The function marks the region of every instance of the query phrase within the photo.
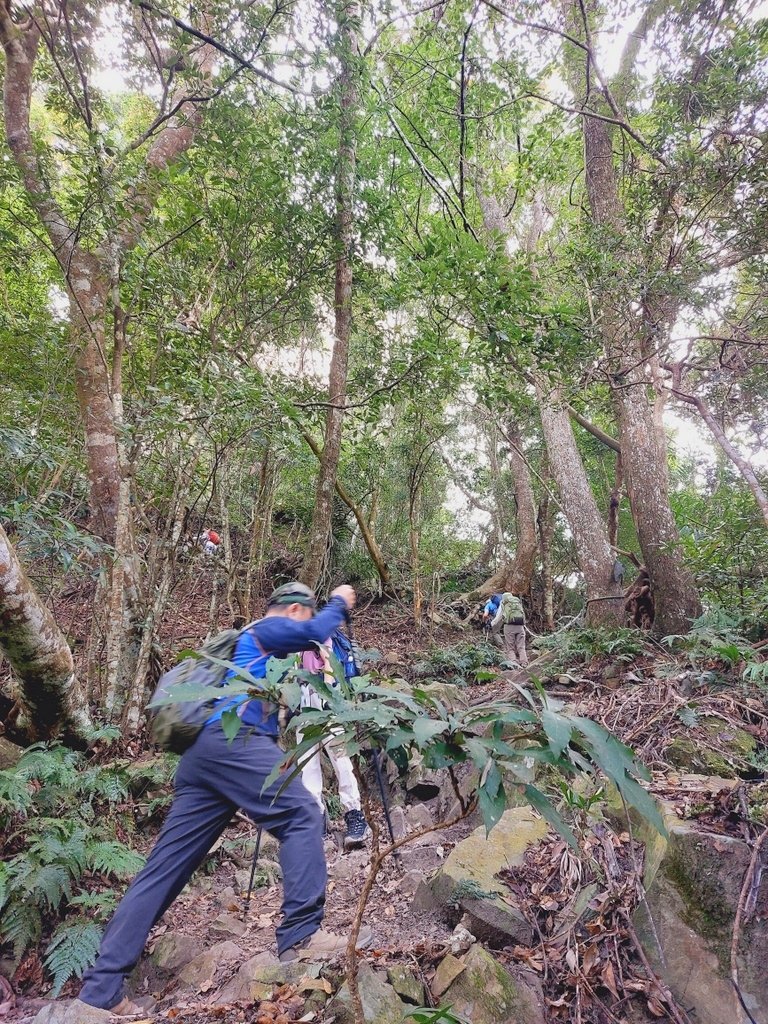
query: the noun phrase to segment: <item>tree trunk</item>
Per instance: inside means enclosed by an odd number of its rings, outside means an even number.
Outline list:
[[[93,729],[86,702],[76,679],[71,651],[50,613],[33,588],[4,530],[0,527],[0,645],[18,678],[23,717],[20,722],[31,740],[50,739],[61,733],[81,741],[86,740]]]
[[[76,388],[85,438],[86,460],[89,483],[89,504],[91,528],[96,535],[110,545],[115,543],[120,495],[121,473],[109,367],[107,361],[106,328],[107,293],[109,282],[105,278],[103,269],[91,254],[77,251],[73,254],[71,272],[68,282],[70,305],[70,344],[74,355]]]
[[[614,550],[618,544],[619,514],[624,483],[622,458],[619,450],[616,460],[614,485],[611,492],[609,502],[608,525],[608,542]]]
[[[656,602],[656,628],[665,633],[684,633],[690,628],[690,621],[702,612],[694,578],[683,562],[678,533],[670,503],[666,442],[659,409],[649,401],[646,368],[651,356],[642,334],[646,324],[637,317],[632,305],[637,296],[617,294],[615,281],[600,297],[602,309],[600,328],[614,386],[613,393],[629,501]],[[627,251],[626,225],[613,156],[613,132],[607,122],[586,114],[582,116],[586,187],[593,222],[602,233],[602,244],[618,260],[632,261],[634,255]],[[568,74],[576,96],[583,99],[589,92],[589,55],[571,44],[567,59]],[[587,36],[585,8],[581,2],[565,0],[567,29],[579,40]],[[589,98],[591,103],[599,102],[600,92],[593,88]],[[669,296],[657,296],[657,304],[663,308]]]
[[[413,610],[414,622],[417,628],[421,628],[423,613],[423,595],[420,571],[420,529],[421,507],[421,492],[420,487],[417,483],[416,489],[411,493],[409,501],[409,527],[410,565],[412,578],[413,598]]]
[[[485,594],[508,591],[524,597],[530,594],[537,549],[535,503],[530,471],[522,450],[522,436],[517,425],[511,421],[507,427],[505,436],[509,444],[510,464],[513,476],[516,511],[516,542],[515,555],[481,586],[480,593]]]
[[[328,405],[323,449],[316,489],[315,503],[306,556],[301,575],[302,581],[312,587],[316,586],[324,569],[331,526],[333,498],[340,455],[347,379],[352,313],[352,281],[353,213],[356,166],[356,115],[358,100],[357,35],[356,24],[360,11],[355,0],[338,7],[338,53],[341,69],[339,88],[339,136],[336,178],[336,243],[337,251],[335,269],[335,337],[329,375]]]
[[[353,513],[359,527],[361,535],[379,576],[383,593],[391,589],[390,571],[377,541],[372,527],[366,519],[361,509],[349,494],[338,478],[335,483],[335,490],[339,497]],[[302,429],[302,436],[317,458],[321,460],[321,454],[318,446],[310,434]]]
[[[548,487],[543,486],[538,509],[538,531],[542,572],[542,616],[544,629],[550,632],[554,630],[554,581],[552,561],[552,546],[555,530],[555,519],[553,503]],[[542,468],[542,477],[545,485],[549,482],[550,476],[548,460],[544,459],[545,464]]]
[[[619,625],[623,623],[623,599],[621,587],[613,578],[614,557],[608,542],[606,528],[600,514],[577,448],[568,411],[556,386],[547,395],[545,382],[537,374],[535,382],[549,464],[560,494],[564,512],[574,538],[578,563],[586,585],[587,609],[587,622],[591,625]]]

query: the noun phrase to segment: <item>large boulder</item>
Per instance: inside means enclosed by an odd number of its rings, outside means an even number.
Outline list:
[[[548,826],[529,806],[507,809],[488,837],[484,826],[480,826],[466,839],[456,845],[430,883],[431,896],[451,921],[462,916],[466,926],[474,936],[491,944],[530,944],[532,937],[531,927],[517,908],[508,902],[506,886],[495,876],[503,869],[522,864],[527,850],[545,836]],[[417,892],[417,906],[424,906],[425,892]]]
[[[745,1024],[748,1020],[732,983],[730,960],[734,923],[744,878],[751,859],[751,848],[740,839],[696,831],[692,825],[678,821],[669,825],[669,839],[653,841],[645,878],[647,898],[637,909],[635,919],[638,935],[652,964],[683,1006],[694,1007],[699,1024]],[[768,876],[757,894],[755,909],[741,929],[737,949],[738,980],[742,995],[755,1020],[768,1020],[768,974],[764,968],[768,960]]]
[[[635,910],[635,927],[648,959],[682,1006],[695,1010],[697,1024],[747,1024],[748,1019],[740,1003],[731,979],[730,957],[734,925],[741,890],[751,857],[751,848],[741,839],[704,831],[694,823],[679,819],[673,805],[661,801],[659,807],[668,835],[662,836],[633,811],[631,815],[635,837],[645,844],[644,883],[647,897]],[[768,1020],[768,975],[764,969],[768,958],[768,875],[757,894],[753,913],[741,928],[737,951],[739,986],[755,1020]],[[724,778],[699,776],[683,776],[684,787],[712,798],[734,783]],[[620,829],[628,825],[617,795],[608,788],[607,814]]]
[[[439,998],[441,1005],[450,1005],[452,1010],[474,1024],[545,1024],[543,1001],[536,980],[526,972],[518,972],[513,976],[480,945],[474,944],[463,959],[463,968]]]
[[[367,962],[363,961],[360,966],[358,976],[358,985],[366,1024],[401,1024],[409,1006],[404,1003],[393,987],[386,981],[382,975],[372,969]],[[328,1005],[329,1014],[337,1024],[354,1024],[355,1021],[348,984],[346,982]]]

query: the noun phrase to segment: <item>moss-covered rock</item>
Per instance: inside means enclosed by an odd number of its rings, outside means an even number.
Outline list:
[[[521,865],[527,849],[545,836],[548,827],[529,806],[508,809],[488,837],[482,825],[452,850],[445,863],[431,882],[431,889],[438,906],[442,907],[450,920],[466,914],[467,926],[473,935],[488,942],[506,944],[512,941],[527,945],[532,939],[531,927],[517,908],[508,901],[509,891],[496,876],[505,867]]]
[[[514,977],[482,947],[475,943],[463,959],[464,968],[441,997],[441,1004],[450,1005],[453,1011],[463,1016],[474,1024],[544,1024],[545,1018],[534,978],[523,980],[522,972]]]
[[[737,777],[755,753],[756,745],[755,738],[743,729],[732,725],[713,715],[701,719],[696,728],[696,735],[675,738],[666,749],[665,758],[669,763],[683,770],[728,778]]]
[[[695,1007],[697,1020],[704,1024],[739,1024],[746,1019],[730,978],[730,955],[734,922],[743,880],[752,855],[749,846],[739,839],[696,831],[689,823],[679,822],[671,827],[669,838],[648,864],[645,881],[648,899],[636,911],[636,926],[649,958],[682,1005]],[[755,912],[742,929],[737,955],[740,987],[755,1019],[768,1020],[768,978],[764,969],[768,958],[768,891],[760,893]]]
[[[413,971],[402,965],[394,965],[387,970],[388,980],[397,994],[406,1002],[419,1006],[424,1005],[425,992],[423,983],[416,976]]]
[[[366,1024],[401,1024],[408,1007],[382,975],[372,969],[366,961],[360,964],[358,983]],[[354,1024],[354,1016],[348,984],[346,982],[328,1005],[328,1012],[338,1024]]]

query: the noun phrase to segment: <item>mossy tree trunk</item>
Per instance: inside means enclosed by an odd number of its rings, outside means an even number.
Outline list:
[[[17,723],[30,740],[49,739],[61,734],[84,742],[92,731],[86,702],[75,675],[72,654],[51,613],[37,594],[4,530],[0,527],[0,648],[8,659],[17,678],[21,715]]]

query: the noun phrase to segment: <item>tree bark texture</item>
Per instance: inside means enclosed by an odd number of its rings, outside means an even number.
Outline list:
[[[592,625],[622,625],[624,613],[621,585],[613,579],[614,557],[608,542],[606,527],[600,514],[574,438],[570,417],[558,387],[550,387],[537,375],[536,388],[549,465],[560,494],[564,511],[574,538],[578,563],[586,585],[587,611],[587,622]]]
[[[32,586],[4,530],[0,527],[0,646],[7,657],[19,681],[19,690],[25,728],[30,740],[49,739],[61,733],[85,740],[93,730],[86,702],[76,679],[71,651],[49,611]]]
[[[554,579],[552,559],[552,547],[555,531],[554,503],[547,485],[550,479],[549,462],[545,459],[542,466],[542,482],[546,485],[542,488],[538,508],[537,518],[542,581],[542,616],[544,629],[549,632],[554,631]]]
[[[357,31],[358,3],[350,2],[339,6],[338,50],[341,69],[339,88],[339,136],[336,178],[336,240],[337,252],[335,264],[335,335],[329,375],[328,404],[324,436],[324,444],[317,481],[314,510],[306,556],[301,575],[303,582],[315,588],[325,567],[332,519],[333,497],[341,449],[342,431],[347,390],[347,377],[352,318],[352,251],[354,239],[353,210],[356,170],[356,118],[358,102]]]
[[[505,435],[509,445],[510,465],[514,483],[516,530],[516,545],[514,557],[508,561],[479,588],[482,594],[508,591],[521,596],[530,595],[532,578],[534,572],[537,549],[535,501],[530,471],[522,449],[522,436],[516,424],[511,421],[506,428]]]

